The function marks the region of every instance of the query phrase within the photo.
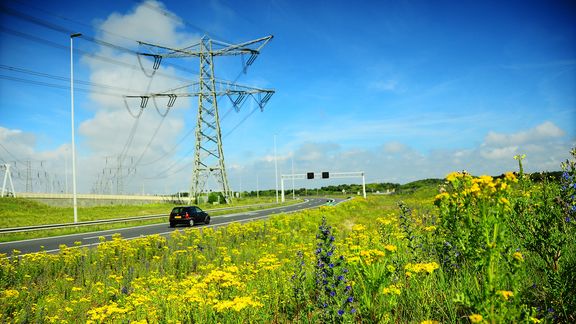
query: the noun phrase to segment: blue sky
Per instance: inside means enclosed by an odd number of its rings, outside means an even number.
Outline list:
[[[277,90],[263,112],[251,113],[255,106],[245,105],[239,113],[228,113],[222,122],[225,155],[230,182],[234,190],[258,188],[274,188],[274,139],[276,135],[279,173],[317,171],[365,171],[369,182],[404,182],[431,177],[442,177],[453,169],[495,175],[517,168],[513,155],[527,153],[526,166],[529,171],[556,170],[576,143],[576,7],[571,1],[250,1],[93,1],[80,4],[72,1],[44,2],[17,0],[3,2],[0,17],[0,162],[15,165],[17,191],[25,191],[27,160],[31,165],[34,191],[65,191],[66,178],[70,181],[70,151],[69,32],[81,32],[85,36],[75,39],[76,120],[80,192],[114,191],[109,175],[118,168],[117,155],[124,154],[122,184],[125,192],[161,193],[188,189],[191,176],[194,136],[185,136],[195,124],[197,101],[180,98],[165,118],[149,106],[138,120],[131,117],[119,95],[145,92],[146,88],[161,91],[197,77],[198,63],[195,59],[165,60],[152,81],[144,75],[134,55],[97,43],[94,39],[136,50],[138,40],[174,46],[188,46],[204,34],[233,44],[273,34],[274,38],[264,49],[254,64],[238,78],[238,83]],[[240,58],[226,58],[216,61],[216,73],[219,78],[235,79],[241,70]],[[297,183],[297,187],[317,187],[329,182]],[[231,107],[223,100],[219,108],[224,115]],[[138,102],[129,102],[129,108],[136,112]],[[150,61],[142,63],[149,71]]]

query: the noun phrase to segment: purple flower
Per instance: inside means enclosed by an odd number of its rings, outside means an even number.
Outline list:
[[[331,296],[335,296],[336,292],[334,291],[330,291],[329,295]]]
[[[351,296],[352,297],[348,297],[346,301],[349,303],[353,302],[353,297]]]
[[[353,307],[350,312],[350,313],[354,314],[356,311],[355,307],[354,309]]]
[[[341,316],[344,314],[344,310],[338,310],[338,315]]]
[[[351,289],[351,286],[348,285],[348,287],[347,285],[345,289],[348,291],[352,290]]]
[[[337,277],[337,280],[341,281],[344,280],[344,276],[341,275]]]

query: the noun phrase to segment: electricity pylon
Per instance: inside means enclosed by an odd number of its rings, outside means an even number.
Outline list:
[[[199,42],[185,48],[177,49],[143,42],[139,42],[141,46],[148,48],[150,52],[140,52],[139,55],[152,57],[154,61],[153,69],[158,69],[163,58],[173,58],[198,57],[200,62],[199,80],[179,88],[160,93],[154,93],[137,96],[125,96],[129,98],[140,98],[142,109],[146,106],[149,98],[168,97],[168,107],[172,107],[177,97],[198,96],[198,108],[195,135],[195,151],[192,180],[189,195],[189,202],[196,200],[205,189],[206,182],[212,174],[219,183],[226,201],[230,202],[232,195],[226,173],[218,107],[218,98],[227,95],[237,113],[247,97],[252,97],[262,110],[275,91],[270,89],[261,89],[244,86],[228,81],[217,80],[214,74],[214,57],[236,55],[249,55],[243,66],[244,71],[253,63],[260,51],[274,37],[270,35],[265,37],[238,44],[231,44],[210,39],[206,36],[202,37]],[[188,88],[190,88],[189,92],[173,92]]]
[[[4,197],[6,190],[6,181],[9,180],[12,196],[14,197],[16,196],[10,170],[11,165],[9,164],[4,164],[3,167],[5,170],[3,184],[0,197]]]

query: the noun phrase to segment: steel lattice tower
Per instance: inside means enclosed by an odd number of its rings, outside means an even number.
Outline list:
[[[254,88],[240,85],[233,82],[217,80],[214,73],[214,58],[218,56],[239,55],[249,55],[244,64],[244,70],[253,63],[263,46],[271,40],[272,36],[265,37],[239,44],[229,44],[211,39],[204,35],[198,43],[182,49],[177,49],[141,42],[139,44],[148,47],[152,52],[142,52],[138,54],[154,58],[154,69],[158,69],[163,58],[199,57],[199,80],[178,89],[190,88],[191,91],[176,93],[172,90],[139,96],[124,96],[128,98],[141,98],[141,107],[145,107],[149,98],[168,97],[168,107],[173,106],[177,97],[183,97],[198,96],[198,106],[195,136],[195,150],[192,179],[189,196],[189,200],[196,200],[204,190],[208,179],[214,175],[227,202],[231,200],[232,194],[226,172],[218,106],[218,98],[224,96],[229,98],[237,113],[247,97],[252,97],[262,110],[273,94],[275,90]]]

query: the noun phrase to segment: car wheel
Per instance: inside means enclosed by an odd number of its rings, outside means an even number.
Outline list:
[[[204,222],[207,226],[210,222],[210,217],[208,216],[207,215],[204,221]]]
[[[170,228],[174,228],[175,227],[175,223],[171,222],[170,221],[170,226],[169,224]]]

